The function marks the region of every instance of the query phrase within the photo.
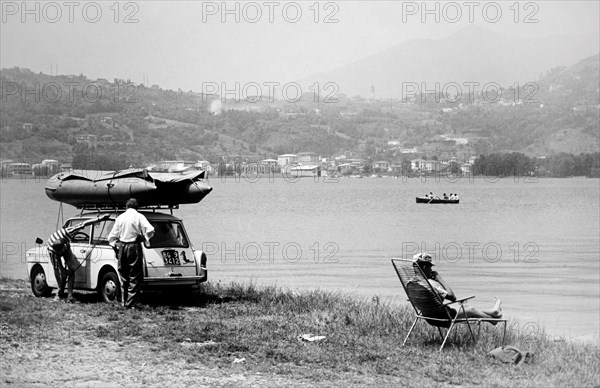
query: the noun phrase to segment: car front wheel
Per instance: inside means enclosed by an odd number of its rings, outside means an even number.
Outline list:
[[[106,303],[114,303],[120,301],[120,285],[118,277],[114,272],[108,272],[102,276],[102,278],[100,282],[98,291],[102,300]]]
[[[50,296],[52,289],[48,285],[46,279],[45,273],[42,267],[36,266],[32,271],[30,276],[31,282],[31,286],[33,294],[37,297],[41,297]]]

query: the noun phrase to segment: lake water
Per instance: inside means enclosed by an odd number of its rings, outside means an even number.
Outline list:
[[[313,289],[339,290],[370,299],[376,295],[384,302],[405,303],[406,297],[389,260],[395,257],[409,257],[418,250],[426,250],[434,255],[437,269],[452,286],[458,296],[477,295],[469,304],[481,308],[491,307],[494,295],[502,299],[505,317],[520,319],[522,330],[542,329],[554,335],[598,341],[600,322],[600,181],[596,179],[555,179],[527,180],[512,177],[500,180],[467,179],[451,182],[442,179],[344,178],[334,181],[306,178],[292,182],[279,178],[258,180],[210,179],[214,191],[200,204],[183,206],[174,213],[183,219],[196,249],[203,248],[208,254],[209,280],[251,282],[295,289]],[[56,228],[59,205],[45,197],[42,181],[11,179],[0,182],[2,259],[0,265],[0,276],[26,277],[25,250],[34,246],[35,237],[47,238]],[[462,197],[460,205],[428,205],[415,203],[415,197],[430,191],[438,194],[456,192]],[[64,206],[65,217],[77,214],[75,208]]]

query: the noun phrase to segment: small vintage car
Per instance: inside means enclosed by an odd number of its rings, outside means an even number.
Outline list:
[[[144,260],[144,287],[183,286],[195,286],[207,280],[207,256],[201,251],[195,250],[185,230],[182,220],[170,214],[150,210],[142,212],[155,229],[154,237],[143,244]],[[93,218],[109,213],[111,217],[88,226],[76,232],[71,243],[71,250],[80,263],[75,273],[75,289],[86,290],[96,290],[104,301],[109,303],[120,300],[120,283],[117,269],[118,265],[115,252],[108,243],[108,237],[116,218],[122,211],[99,210],[84,212],[67,220],[64,227],[72,226]],[[47,245],[40,244],[26,252],[27,268],[33,294],[39,297],[51,295],[52,289],[58,287],[50,259]]]

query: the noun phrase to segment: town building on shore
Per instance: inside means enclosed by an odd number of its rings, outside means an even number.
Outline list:
[[[299,161],[298,155],[294,154],[282,154],[284,155],[279,155],[277,158],[277,162],[280,167],[282,167],[288,165],[294,165],[298,163]]]
[[[442,163],[438,161],[434,160],[414,159],[411,162],[411,167],[412,171],[424,173],[434,173],[442,171],[443,167]]]

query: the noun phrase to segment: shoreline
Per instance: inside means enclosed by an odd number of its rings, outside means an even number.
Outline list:
[[[596,386],[600,381],[600,353],[597,345],[552,341],[543,333],[530,335],[513,331],[508,324],[505,343],[535,354],[534,362],[515,368],[486,357],[486,353],[502,343],[502,330],[489,325],[483,326],[477,344],[471,343],[465,327],[459,327],[442,352],[438,351],[441,342],[436,329],[422,322],[417,325],[406,346],[402,342],[413,320],[413,312],[408,308],[397,308],[351,297],[346,294],[321,291],[291,292],[268,287],[210,284],[203,285],[200,292],[184,293],[144,293],[142,311],[123,310],[113,305],[98,303],[96,295],[76,292],[77,304],[55,303],[49,298],[33,298],[26,282],[0,279],[0,323],[3,327],[0,348],[3,354],[2,383],[22,386],[60,381],[68,385],[173,386],[205,385],[268,386],[430,386],[454,385],[477,386]],[[299,340],[300,335],[324,336],[315,342]],[[58,326],[56,322],[69,322]]]
[[[321,175],[323,176],[311,175],[296,176],[293,174],[286,174],[282,173],[264,174],[248,174],[219,176],[213,175],[208,175],[205,179],[208,183],[212,180],[226,181],[230,180],[237,181],[246,181],[250,183],[255,183],[261,180],[281,179],[290,181],[311,179],[318,180],[366,179],[369,178],[392,179],[431,179],[435,181],[447,180],[451,183],[463,180],[471,181],[480,180],[492,181],[497,180],[511,179],[527,181],[527,180],[550,179],[600,179],[600,177],[586,176],[571,176],[567,177],[551,176],[522,176],[510,175],[504,176],[474,175],[462,175],[458,176],[437,174],[409,175],[400,175],[380,173],[374,174],[339,175],[333,176]],[[0,177],[0,181],[8,180],[37,181],[45,181],[54,176],[36,176],[27,174],[21,175],[8,175]],[[102,170],[81,170],[97,172]]]
[[[552,334],[577,337],[582,333],[592,333],[598,330],[598,294],[584,287],[598,283],[597,242],[597,216],[598,204],[584,199],[597,197],[598,180],[541,180],[539,185],[516,185],[511,179],[495,185],[480,181],[456,185],[458,192],[468,192],[471,203],[461,207],[433,208],[418,207],[410,195],[429,185],[415,179],[406,183],[390,179],[341,181],[339,185],[313,184],[312,179],[291,186],[282,180],[258,185],[214,182],[214,195],[197,206],[183,206],[174,214],[184,219],[189,237],[198,249],[206,244],[211,281],[248,280],[253,276],[258,283],[285,286],[293,289],[326,286],[330,289],[358,290],[361,295],[380,295],[383,302],[389,295],[401,297],[402,291],[386,258],[400,255],[405,243],[407,252],[415,244],[443,255],[445,247],[455,242],[463,248],[459,266],[448,262],[445,270],[455,286],[465,295],[477,295],[472,306],[485,308],[497,293],[509,309],[507,313],[535,323],[539,317]],[[1,271],[17,278],[25,278],[25,250],[32,247],[36,236],[44,238],[56,229],[59,204],[47,199],[42,184],[15,180],[3,184],[3,242],[7,243]],[[424,218],[447,226],[455,216],[465,223],[463,228],[438,228],[439,232],[429,233],[427,228],[409,227]],[[499,244],[503,255],[494,263],[482,261],[481,249],[487,243]],[[281,247],[288,243],[303,248],[299,260],[286,260]],[[549,212],[535,198],[547,192],[562,193],[546,202],[555,204]],[[541,250],[532,258],[539,263],[528,264],[525,259],[532,253],[523,249],[528,242],[535,242]],[[568,274],[563,271],[565,256],[574,251],[582,256],[569,267]],[[487,287],[496,276],[504,276],[506,283],[497,287]],[[580,195],[573,206],[563,203],[572,191]],[[313,225],[306,233],[296,233],[296,224]],[[324,246],[333,241],[339,249],[334,256]],[[474,253],[466,250],[466,244],[473,241],[480,244]],[[523,272],[535,274],[526,285],[521,281]],[[69,206],[64,208],[65,216],[75,215],[78,210]],[[518,264],[514,258],[516,242],[521,249]],[[533,228],[540,220],[554,227]],[[560,278],[561,288],[545,287]],[[279,242],[271,253],[264,243]],[[260,255],[250,249],[257,244],[263,249]],[[489,190],[499,199],[488,203]],[[286,256],[297,257],[293,248]],[[473,254],[476,260],[472,263],[467,259]],[[586,225],[575,228],[584,219]],[[372,201],[374,191],[379,201]],[[319,264],[314,260],[318,252]],[[455,251],[448,251],[449,258]]]
[[[396,309],[408,309],[412,312],[410,305],[406,300],[406,295],[400,286],[398,294],[395,298],[389,297],[382,298],[377,294],[366,294],[340,289],[334,289],[314,288],[310,289],[302,288],[293,289],[288,287],[280,287],[275,285],[257,284],[252,281],[229,280],[224,282],[226,284],[234,284],[239,287],[260,288],[272,288],[278,292],[295,294],[310,293],[320,293],[342,295],[360,303],[374,301],[383,306]],[[510,315],[506,317],[511,321],[525,323],[517,325],[517,331],[522,330],[527,337],[537,333],[542,333],[550,340],[557,343],[566,342],[574,344],[589,345],[600,345],[600,335],[592,333],[580,334],[576,336],[570,336],[563,334],[552,334],[547,332],[545,326],[539,321],[525,321],[520,315]],[[29,280],[23,278],[0,276],[0,291],[12,291],[8,288],[5,288],[4,284],[12,282],[23,282],[28,290],[30,295],[33,296],[30,290]],[[93,298],[95,291],[75,290],[75,294],[91,296]],[[219,285],[223,282],[219,280],[215,282]],[[145,291],[152,294],[155,291]]]

